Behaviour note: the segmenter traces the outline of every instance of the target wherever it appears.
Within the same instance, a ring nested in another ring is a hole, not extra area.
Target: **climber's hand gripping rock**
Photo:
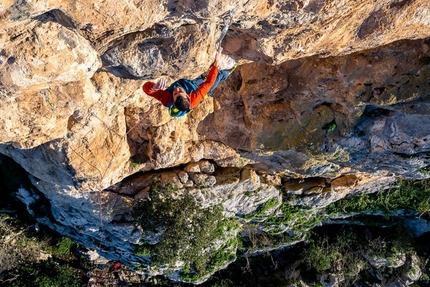
[[[160,78],[160,80],[159,78],[153,88],[155,90],[163,90],[167,88],[167,79],[165,78]]]

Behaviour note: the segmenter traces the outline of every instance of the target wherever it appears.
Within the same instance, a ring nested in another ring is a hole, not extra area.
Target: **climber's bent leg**
[[[218,71],[218,74],[216,80],[208,93],[208,96],[212,96],[211,95],[213,91],[218,85],[221,82],[226,80],[230,73],[230,70],[220,70],[222,71]]]

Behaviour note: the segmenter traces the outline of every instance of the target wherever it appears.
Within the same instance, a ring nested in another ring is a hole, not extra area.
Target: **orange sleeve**
[[[213,65],[210,70],[206,79],[195,91],[190,94],[190,107],[193,108],[197,106],[204,98],[210,90],[214,83],[215,83],[218,73],[218,67],[214,65]]]
[[[155,84],[154,82],[146,82],[142,87],[144,92],[148,95],[160,101],[164,106],[168,107],[173,98],[173,97],[170,92],[169,92],[165,90],[154,90],[153,88]]]

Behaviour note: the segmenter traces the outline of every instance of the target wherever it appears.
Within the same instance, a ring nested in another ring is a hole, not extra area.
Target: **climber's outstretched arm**
[[[223,48],[221,47],[219,47],[216,54],[214,62],[214,63],[211,65],[216,66],[218,67],[218,63],[221,56],[221,55]]]
[[[195,107],[206,97],[216,81],[218,73],[218,61],[221,55],[222,50],[221,46],[217,52],[215,59],[207,76],[204,82],[200,84],[196,90],[189,95],[190,97],[190,107],[193,108]]]
[[[216,80],[218,73],[218,67],[215,65],[213,65],[205,81],[201,84],[199,86],[195,91],[190,94],[190,107],[193,108],[197,106],[205,97],[208,93],[214,84]]]
[[[142,88],[145,93],[150,96],[153,97],[161,102],[164,106],[168,107],[172,100],[172,96],[171,93],[163,89],[167,86],[167,81],[163,78],[162,78],[157,81],[157,83],[151,82],[150,81],[145,83]]]

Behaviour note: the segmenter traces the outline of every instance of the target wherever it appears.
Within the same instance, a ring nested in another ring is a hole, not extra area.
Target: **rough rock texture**
[[[142,232],[134,225],[131,210],[139,200],[144,200],[152,178],[156,176],[189,192],[205,207],[221,203],[227,216],[232,217],[255,213],[265,203],[276,197],[279,203],[264,212],[273,212],[282,200],[280,191],[303,196],[294,204],[320,208],[351,194],[377,191],[391,186],[398,178],[419,179],[428,178],[430,142],[430,2],[426,0],[342,1],[321,0],[299,1],[215,0],[143,1],[112,0],[102,1],[19,1],[5,0],[0,6],[0,152],[16,161],[29,173],[35,188],[20,191],[20,196],[40,221],[113,259],[143,263],[133,252]],[[163,75],[171,80],[195,77],[208,70],[214,56],[216,43],[223,27],[222,18],[234,8],[233,21],[223,43],[224,53],[231,55],[239,64],[227,80],[220,85],[212,96],[185,117],[173,119],[157,101],[145,95],[140,87],[146,81]],[[45,213],[36,212],[35,205],[44,205]]]

